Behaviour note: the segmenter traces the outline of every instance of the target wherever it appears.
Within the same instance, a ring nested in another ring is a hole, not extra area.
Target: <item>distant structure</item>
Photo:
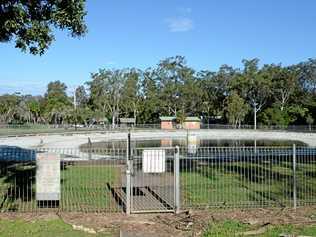
[[[177,117],[167,116],[162,116],[161,118],[160,116],[161,124],[161,129],[167,130],[172,129],[173,129],[175,124],[176,118]]]
[[[95,124],[100,125],[105,125],[109,123],[109,120],[105,117],[101,117],[99,118],[95,118],[91,121],[91,125]]]
[[[201,123],[200,118],[196,117],[186,117],[185,121],[183,123],[183,128],[185,129],[189,129],[191,130],[196,129],[200,129],[200,125]]]
[[[134,118],[121,118],[119,119],[120,123],[120,127],[126,128],[127,127],[129,128],[135,126],[136,122],[136,119]]]
[[[161,147],[172,147],[173,143],[172,138],[162,138],[161,141]]]

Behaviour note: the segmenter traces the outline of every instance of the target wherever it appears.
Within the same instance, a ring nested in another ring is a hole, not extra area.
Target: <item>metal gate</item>
[[[180,200],[179,195],[179,148],[171,147],[169,148],[137,148],[132,150],[128,160],[127,181],[128,188],[127,193],[127,206],[126,210],[128,214],[133,213],[160,212],[177,212],[179,209],[179,204]]]

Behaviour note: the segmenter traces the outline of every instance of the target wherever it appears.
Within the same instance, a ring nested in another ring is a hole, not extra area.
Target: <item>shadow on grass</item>
[[[0,146],[0,209],[6,208],[6,204],[9,204],[9,210],[14,211],[19,208],[15,201],[20,200],[23,202],[27,202],[33,200],[35,196],[34,185],[35,180],[36,164],[35,162],[36,158],[36,152],[33,150],[24,149],[19,147],[11,146]]]

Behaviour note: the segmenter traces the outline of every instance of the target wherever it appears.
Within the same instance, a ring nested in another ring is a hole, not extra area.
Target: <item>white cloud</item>
[[[193,23],[192,19],[191,19],[187,17],[174,17],[172,18],[168,18],[165,20],[168,25],[169,31],[172,32],[186,32],[192,30],[194,26]]]

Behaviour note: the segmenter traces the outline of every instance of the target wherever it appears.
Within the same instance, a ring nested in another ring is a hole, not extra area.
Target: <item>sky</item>
[[[111,0],[105,1],[88,0],[86,5],[87,11],[86,21],[88,28],[87,36],[79,39],[70,37],[68,32],[56,31],[56,39],[44,56],[35,56],[22,52],[14,47],[14,43],[0,43],[0,94],[19,92],[37,95],[45,92],[47,84],[51,81],[59,80],[67,84],[69,94],[73,91],[75,87],[91,79],[89,75],[101,68],[115,68],[136,67],[142,69],[155,66],[164,58],[179,55],[185,56],[188,64],[197,70],[216,70],[223,64],[227,64],[237,68],[242,68],[242,59],[259,58],[262,64],[277,63],[284,65],[294,64],[316,56],[316,1],[310,0],[211,0]]]

